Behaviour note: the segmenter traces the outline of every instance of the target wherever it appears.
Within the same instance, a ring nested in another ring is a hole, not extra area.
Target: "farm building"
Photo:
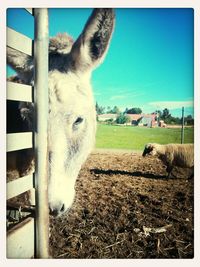
[[[153,114],[125,114],[130,118],[130,122],[128,123],[126,123],[126,125],[141,126],[154,127],[158,125],[157,122],[157,114],[155,113],[151,113]],[[111,120],[115,121],[118,115],[119,114],[115,114],[107,113],[109,114],[104,114],[98,115],[98,119],[100,122],[104,122],[110,120]]]
[[[104,122],[108,120],[114,119],[113,120],[113,121],[116,120],[116,119],[118,115],[119,114],[115,114],[107,113],[109,114],[104,114],[98,115],[98,120]]]
[[[155,113],[151,113],[153,114],[127,114],[127,116],[129,116],[131,120],[130,124],[133,125],[138,126],[142,126],[153,127],[157,126],[157,114]]]

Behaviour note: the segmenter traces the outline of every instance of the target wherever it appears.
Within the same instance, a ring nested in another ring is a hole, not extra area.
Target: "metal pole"
[[[184,142],[184,107],[182,107],[182,123],[181,136],[181,144],[185,143]]]
[[[35,145],[36,157],[36,170],[35,174],[36,192],[36,258],[49,258],[49,221],[48,198],[48,193],[47,189],[48,185],[48,162],[47,139],[48,113],[48,41],[48,10],[45,8],[34,8],[35,26],[34,49],[34,64],[35,68],[34,79],[34,95],[36,115]]]

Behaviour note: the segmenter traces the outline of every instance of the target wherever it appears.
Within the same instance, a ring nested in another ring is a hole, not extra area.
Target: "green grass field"
[[[97,130],[96,141],[96,148],[113,149],[124,149],[139,150],[143,150],[146,143],[153,142],[162,144],[173,143],[180,143],[181,137],[181,129],[179,128],[172,129],[164,128],[149,128],[143,127],[121,126],[114,126],[110,125],[98,124]],[[184,128],[184,143],[194,143],[194,128]]]

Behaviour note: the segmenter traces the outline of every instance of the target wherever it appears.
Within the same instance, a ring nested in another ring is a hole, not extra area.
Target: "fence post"
[[[49,221],[48,198],[48,193],[47,189],[48,183],[48,156],[47,137],[48,117],[48,42],[49,44],[48,35],[48,10],[45,8],[35,8],[34,11],[35,22],[34,53],[34,71],[35,69],[34,78],[34,96],[36,117],[35,142],[36,164],[35,178],[36,194],[36,258],[48,258],[49,254]]]
[[[182,123],[181,136],[181,144],[185,143],[184,142],[184,107],[182,107]]]

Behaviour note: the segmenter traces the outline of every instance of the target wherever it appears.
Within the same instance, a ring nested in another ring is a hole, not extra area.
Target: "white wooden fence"
[[[35,68],[34,69],[34,88],[31,86],[9,82],[7,84],[7,100],[16,101],[22,101],[33,102],[32,96],[34,95],[37,109],[36,126],[36,130],[34,133],[30,132],[15,133],[7,134],[7,152],[30,148],[34,148],[36,152],[36,169],[35,174],[22,177],[7,183],[7,200],[25,192],[29,190],[35,190],[36,203],[35,207],[36,213],[36,217],[27,217],[22,222],[17,224],[7,232],[7,258],[48,258],[48,232],[49,228],[48,223],[48,205],[47,182],[48,178],[47,151],[47,129],[48,107],[48,9],[26,9],[30,14],[34,16],[35,24],[35,33],[34,42],[26,36],[7,27],[7,46],[11,47],[24,53],[34,57]],[[36,184],[35,189],[33,184]]]

